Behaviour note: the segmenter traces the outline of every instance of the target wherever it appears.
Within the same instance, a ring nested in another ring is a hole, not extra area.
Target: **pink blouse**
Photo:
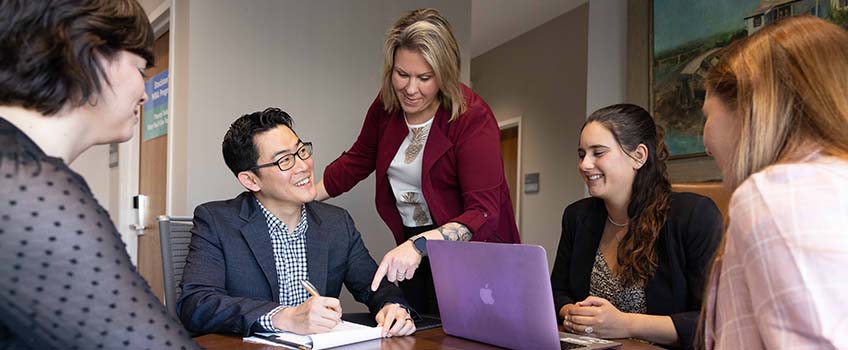
[[[814,155],[799,163],[773,165],[749,177],[733,194],[730,206],[730,223],[723,257],[717,264],[718,273],[712,275],[706,298],[705,340],[707,349],[815,349],[848,348],[848,161],[834,157]]]

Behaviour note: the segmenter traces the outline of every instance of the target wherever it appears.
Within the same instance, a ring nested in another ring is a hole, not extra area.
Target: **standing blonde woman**
[[[380,264],[371,289],[376,289],[383,276],[399,282],[410,303],[420,314],[438,314],[426,250],[426,240],[440,239],[518,243],[519,239],[499,148],[499,129],[491,109],[478,95],[459,82],[460,52],[449,23],[435,9],[418,9],[405,14],[395,22],[386,35],[381,91],[367,112],[361,132],[353,145],[325,169],[323,180],[318,186],[318,200],[337,196],[349,190],[372,173],[376,172],[376,205],[378,213],[392,232],[398,247],[387,253]]]
[[[726,186],[735,190],[731,199],[729,229],[715,262],[706,298],[705,317],[705,344],[707,349],[825,349],[848,348],[848,247],[848,76],[848,32],[815,16],[792,17],[763,29],[726,49],[719,64],[707,76],[704,110],[707,117],[704,133],[706,146],[722,170]]]

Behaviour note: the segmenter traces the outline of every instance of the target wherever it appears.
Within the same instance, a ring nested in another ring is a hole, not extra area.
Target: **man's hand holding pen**
[[[304,286],[311,295],[305,302],[297,306],[283,309],[275,315],[272,320],[276,328],[300,334],[310,334],[321,333],[329,331],[341,323],[342,308],[338,299],[334,298],[320,296],[315,288],[308,281],[304,281]]]
[[[341,323],[342,309],[338,299],[320,296],[316,288],[308,281],[302,281],[302,285],[309,292],[310,296],[305,302],[295,307],[288,307],[278,312],[272,319],[275,327],[281,330],[302,334],[313,334],[327,332],[331,330]],[[384,306],[376,316],[377,325],[382,328],[382,337],[403,336],[414,333],[416,329],[410,315],[406,309],[397,304],[391,303]]]

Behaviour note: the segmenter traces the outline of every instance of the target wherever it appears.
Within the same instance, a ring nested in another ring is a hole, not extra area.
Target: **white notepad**
[[[285,341],[305,346],[314,350],[319,350],[381,338],[381,327],[368,327],[360,324],[344,321],[331,330],[325,333],[309,335],[301,335],[289,332],[265,333],[258,333],[267,336],[274,336]],[[244,338],[244,342],[256,343],[265,345],[282,346],[282,345],[254,336]]]

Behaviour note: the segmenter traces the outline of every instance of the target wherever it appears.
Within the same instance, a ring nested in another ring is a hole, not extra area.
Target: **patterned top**
[[[84,179],[68,167],[62,159],[49,156],[25,134],[4,119],[0,117],[0,302],[0,349],[199,349],[177,320],[171,317],[133,265],[119,234],[105,209],[97,202]]]
[[[647,312],[645,291],[643,286],[634,286],[626,288],[622,287],[619,278],[615,276],[607,264],[605,259],[599,248],[598,249],[591,274],[590,285],[590,295],[600,297],[606,299],[622,312],[629,313],[638,313],[643,314]]]
[[[430,215],[428,204],[423,194],[422,185],[422,177],[423,155],[424,151],[434,118],[430,118],[427,122],[415,125],[407,123],[408,133],[398,150],[389,166],[387,173],[395,199],[395,203],[404,225],[408,227],[418,227],[434,224]]]
[[[749,177],[733,194],[730,205],[730,223],[723,257],[717,264],[718,273],[712,275],[706,298],[705,340],[707,349],[848,349],[848,265],[848,161],[816,154],[799,163],[773,165]]]
[[[278,279],[280,306],[260,317],[259,322],[268,331],[280,331],[273,326],[272,319],[275,314],[285,308],[299,305],[307,300],[309,296],[305,288],[301,285],[301,281],[308,280],[308,272],[306,252],[305,237],[308,226],[305,204],[301,209],[301,218],[293,233],[289,234],[288,226],[280,220],[269,211],[257,200],[266,220],[271,238],[273,251]]]

